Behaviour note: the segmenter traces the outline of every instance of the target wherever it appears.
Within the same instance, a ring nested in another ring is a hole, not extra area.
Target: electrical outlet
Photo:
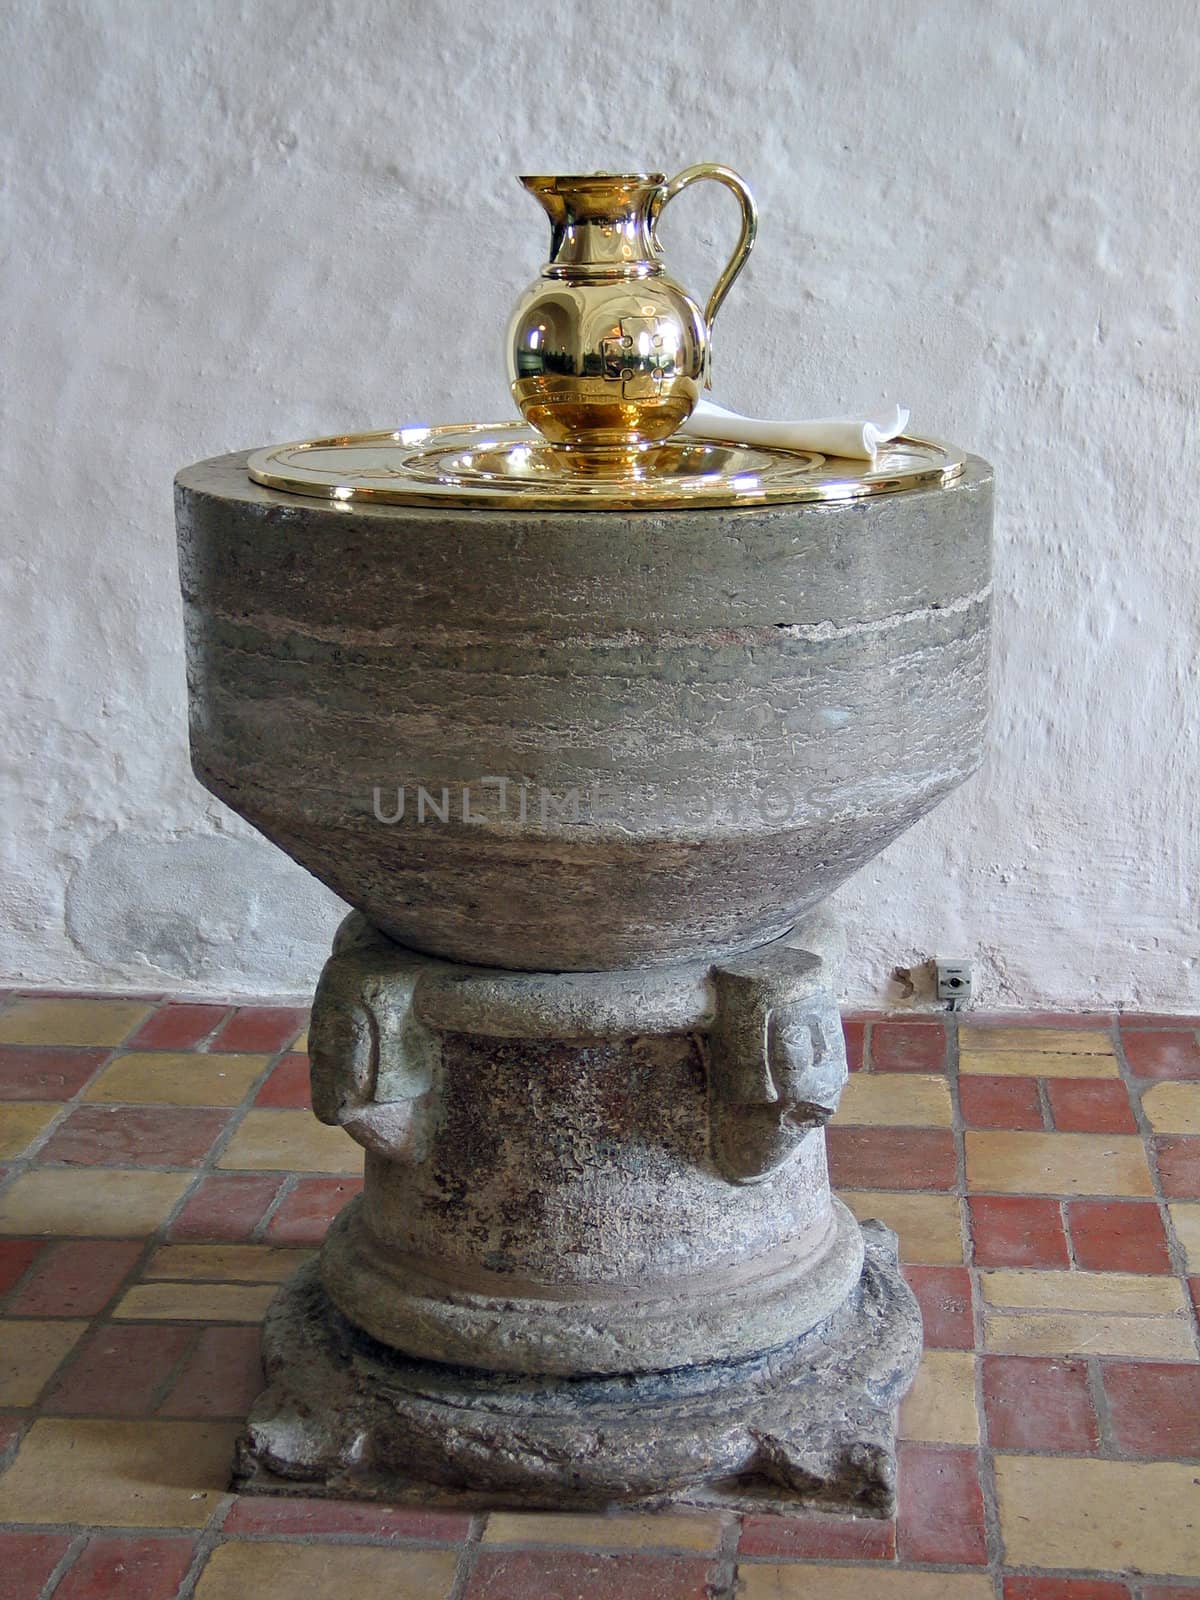
[[[972,997],[972,965],[968,960],[943,958],[935,961],[937,1000],[946,1003],[949,1011],[960,1011],[970,1004]]]

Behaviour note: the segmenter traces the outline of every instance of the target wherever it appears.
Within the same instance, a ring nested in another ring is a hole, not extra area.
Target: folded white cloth
[[[909,420],[909,410],[898,406],[887,417],[866,420],[822,419],[807,421],[772,421],[749,418],[701,399],[679,432],[692,437],[713,440],[729,440],[754,446],[815,451],[825,455],[874,461],[880,445],[902,434]]]

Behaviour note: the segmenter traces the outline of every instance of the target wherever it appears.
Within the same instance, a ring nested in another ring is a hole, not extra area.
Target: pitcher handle
[[[730,289],[746,262],[756,238],[758,222],[757,206],[751,191],[745,181],[731,169],[717,164],[701,163],[687,167],[674,176],[666,185],[654,215],[655,228],[663,207],[696,180],[711,179],[721,183],[738,197],[741,210],[741,233],[733,254],[718,278],[706,305],[704,315],[710,344],[714,320]],[[706,354],[705,371],[705,387],[711,387],[711,366]]]

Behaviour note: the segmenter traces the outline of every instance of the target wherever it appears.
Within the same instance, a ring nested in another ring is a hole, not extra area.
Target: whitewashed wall
[[[0,972],[22,982],[281,994],[310,987],[338,912],[330,895],[201,792],[189,774],[170,489],[178,465],[211,453],[334,429],[507,414],[500,335],[510,301],[544,258],[542,214],[512,179],[517,171],[729,162],[751,179],[763,210],[759,249],[722,316],[716,397],[746,410],[821,413],[903,398],[920,428],[981,450],[998,467],[996,715],[987,769],[838,895],[851,930],[850,999],[885,998],[890,971],[938,952],[975,957],[984,1001],[996,1005],[1198,1007],[1197,887],[1200,880],[1197,477],[1198,329],[1195,173],[1200,44],[1187,0],[903,4],[898,1],[494,0],[487,5],[359,0],[9,0],[0,10],[2,472],[4,780]],[[731,200],[687,195],[663,228],[673,267],[703,294],[736,224]]]

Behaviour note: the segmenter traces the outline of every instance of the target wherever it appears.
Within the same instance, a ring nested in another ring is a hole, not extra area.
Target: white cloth
[[[728,440],[753,446],[815,451],[825,455],[874,461],[880,445],[903,433],[909,418],[909,410],[898,406],[886,417],[866,420],[822,419],[807,421],[772,421],[748,418],[702,399],[678,432],[692,437],[713,440]]]

